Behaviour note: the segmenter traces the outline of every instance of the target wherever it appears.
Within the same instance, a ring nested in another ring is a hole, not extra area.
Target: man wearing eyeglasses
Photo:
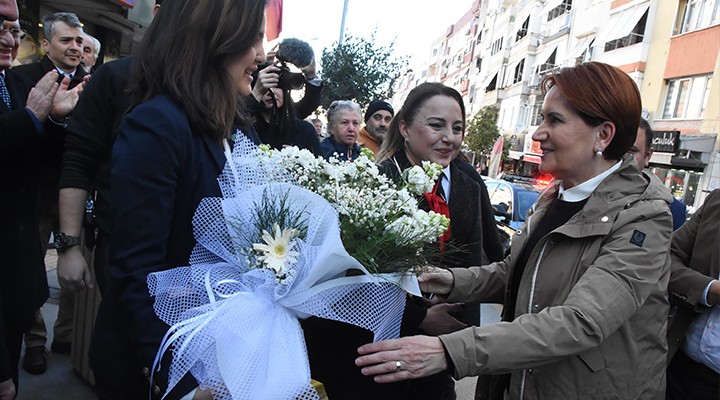
[[[40,175],[40,165],[45,154],[62,151],[61,129],[53,124],[46,123],[50,114],[55,118],[64,118],[74,106],[83,85],[72,91],[68,90],[69,78],[64,79],[61,85],[57,83],[58,73],[53,70],[35,84],[9,68],[19,49],[21,32],[18,20],[10,21],[6,19],[0,25],[0,137],[2,141],[0,148],[0,167],[4,172],[0,178],[0,252],[4,256],[0,260],[0,354],[0,400],[14,399],[17,390],[18,368],[23,333],[34,322],[34,313],[48,298],[48,290],[38,229],[37,196],[36,186]],[[6,12],[6,2],[0,0],[0,12]],[[7,18],[7,12],[1,16]]]

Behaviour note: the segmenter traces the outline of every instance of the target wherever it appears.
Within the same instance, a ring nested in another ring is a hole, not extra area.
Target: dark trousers
[[[94,390],[99,400],[114,400],[137,399],[148,399],[150,394],[149,385],[146,379],[138,374],[137,381],[122,387],[118,386],[116,382],[107,382],[103,379],[96,376]]]
[[[21,352],[24,327],[21,326],[14,321],[3,321],[4,327],[5,343],[1,343],[6,347],[9,360],[9,364],[13,375],[12,378],[17,392],[19,392],[18,371],[18,366]]]
[[[96,280],[101,294],[104,294],[108,288],[110,279],[108,267],[109,261],[110,236],[99,230],[96,237],[95,248],[94,261],[93,263]]]
[[[720,399],[720,375],[713,370],[702,364],[696,362],[690,358],[680,348],[677,352],[667,370],[667,381],[666,400],[685,400],[689,399],[698,400],[716,400]]]

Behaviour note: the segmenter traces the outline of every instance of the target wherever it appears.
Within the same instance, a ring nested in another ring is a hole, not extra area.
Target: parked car
[[[527,211],[535,202],[539,195],[539,189],[534,186],[515,182],[513,183],[502,180],[494,179],[487,179],[485,182],[491,203],[495,210],[495,215],[502,242],[506,255],[509,251],[510,239],[514,232],[522,226],[525,221]]]

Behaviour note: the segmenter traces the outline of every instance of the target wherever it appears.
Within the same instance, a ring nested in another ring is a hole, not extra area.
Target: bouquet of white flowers
[[[442,170],[440,165],[424,161],[421,166],[415,166],[403,172],[404,185],[400,187],[379,172],[371,157],[363,153],[353,162],[319,159],[307,150],[301,150],[296,147],[287,147],[280,150],[273,150],[262,144],[257,152],[258,162],[283,165],[301,186],[322,196],[338,210],[342,241],[348,253],[373,273],[404,272],[426,265],[439,253],[425,248],[425,244],[434,243],[447,229],[450,221],[445,215],[419,209],[416,197],[431,191]]]
[[[354,324],[374,332],[376,340],[398,337],[407,292],[420,293],[414,273],[375,274],[380,271],[406,271],[424,261],[423,244],[434,241],[448,227],[446,217],[421,211],[408,188],[419,191],[427,189],[437,175],[437,167],[429,165],[407,172],[408,187],[399,189],[379,174],[370,160],[362,157],[353,164],[326,162],[293,148],[276,151],[256,147],[245,138],[239,138],[232,153],[226,148],[227,165],[219,178],[222,198],[203,198],[193,219],[194,234],[197,242],[188,266],[151,274],[148,283],[157,315],[171,326],[158,352],[153,370],[158,370],[164,353],[171,349],[173,356],[169,369],[168,393],[188,371],[195,377],[201,388],[211,390],[214,399],[315,399],[318,395],[310,385],[310,374],[303,334],[298,319],[313,316]],[[391,251],[406,251],[401,261]],[[383,269],[379,266],[394,263],[394,269]],[[373,249],[372,245],[386,246],[380,251]],[[353,242],[367,240],[365,247]],[[349,255],[345,247],[354,249]]]

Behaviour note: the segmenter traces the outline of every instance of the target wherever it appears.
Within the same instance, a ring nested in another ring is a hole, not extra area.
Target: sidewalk
[[[97,400],[89,384],[84,381],[74,370],[69,355],[62,355],[50,352],[48,356],[48,370],[42,375],[32,375],[27,373],[20,367],[18,400]],[[59,286],[56,273],[56,263],[57,257],[54,250],[49,250],[46,257],[47,276],[50,289],[50,297],[42,308],[42,313],[45,320],[48,336],[46,347],[49,348],[53,338],[53,325],[56,319],[58,310]]]

